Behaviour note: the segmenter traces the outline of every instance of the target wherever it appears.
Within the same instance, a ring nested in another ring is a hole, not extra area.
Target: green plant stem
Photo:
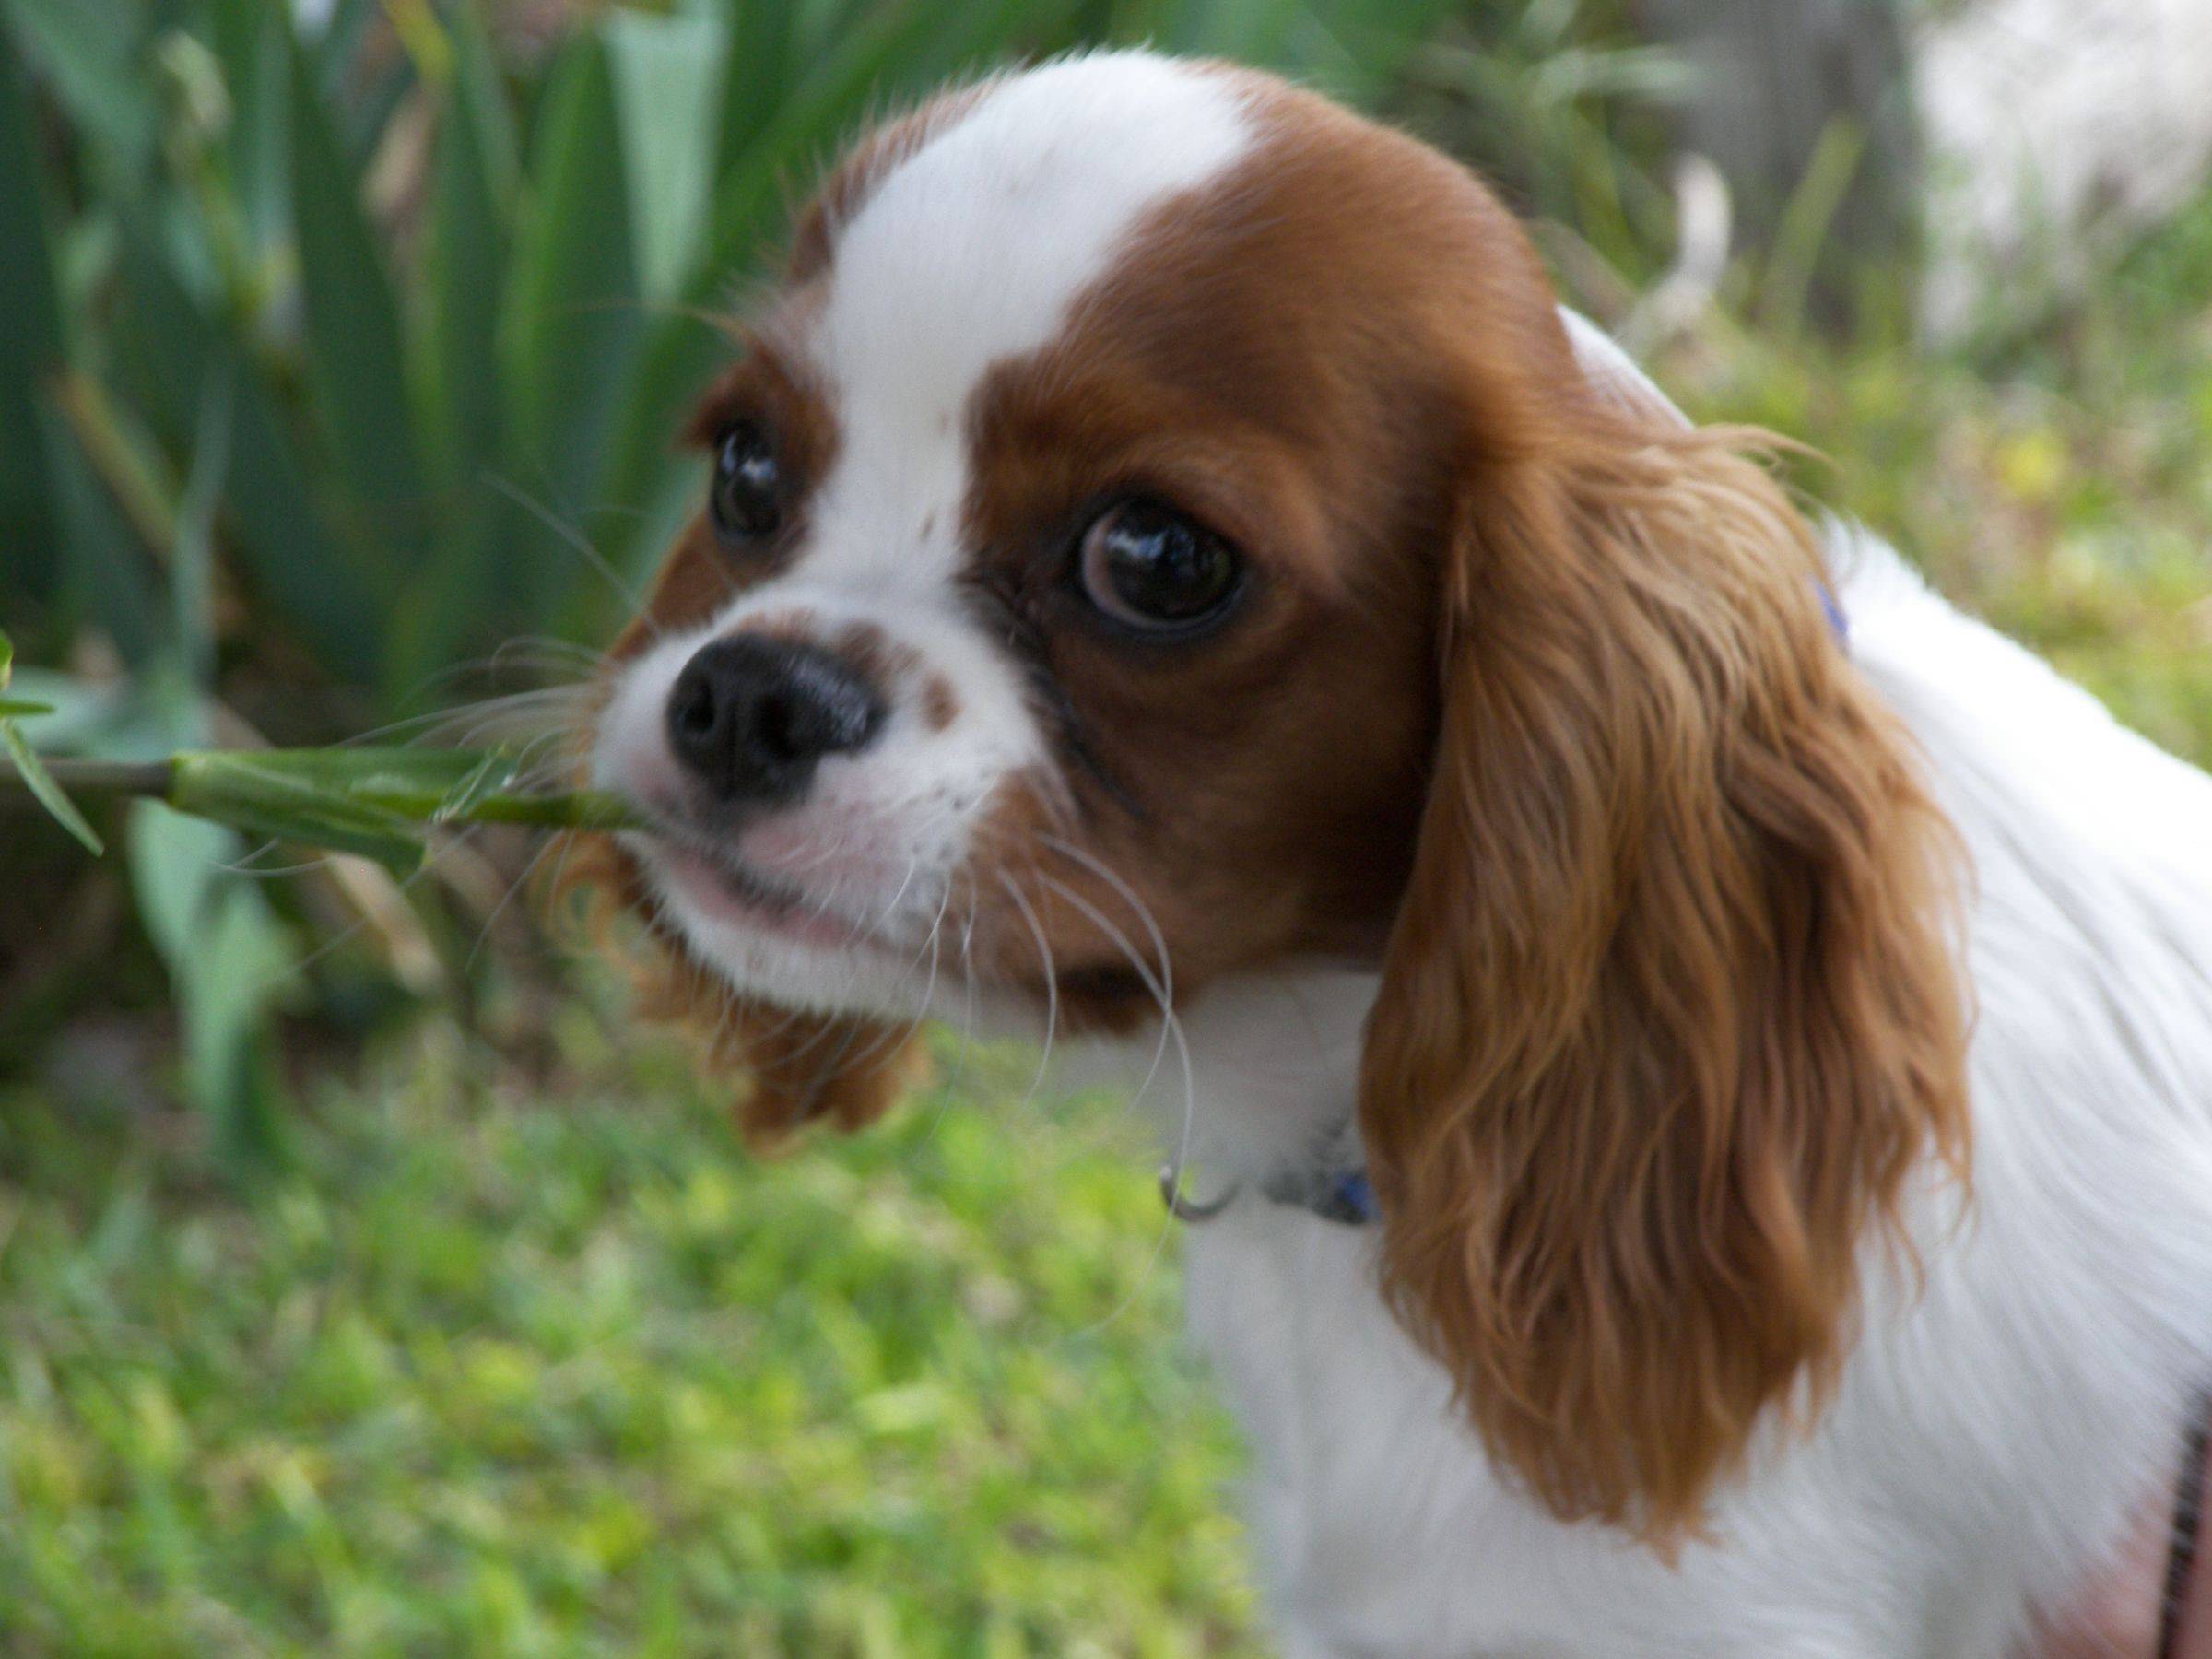
[[[614,830],[635,826],[632,811],[618,798],[587,789],[538,794],[500,791],[456,802],[435,789],[409,792],[379,789],[367,803],[371,809],[421,824],[512,824],[551,829]],[[142,797],[161,800],[192,813],[205,804],[198,790],[186,791],[188,798],[179,799],[179,760],[196,760],[194,754],[166,760],[140,762],[54,759],[43,762],[53,782],[72,795]],[[12,794],[29,799],[33,791],[13,765],[0,764],[0,803]],[[322,838],[303,820],[295,838],[313,841]]]
[[[72,794],[165,797],[171,784],[172,770],[167,761],[137,762],[48,759],[43,764],[55,782]],[[29,785],[12,766],[0,770],[0,789],[29,795]]]

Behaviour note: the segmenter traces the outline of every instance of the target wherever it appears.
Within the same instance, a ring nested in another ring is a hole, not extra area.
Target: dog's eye
[[[783,519],[783,477],[772,445],[763,429],[749,422],[740,422],[724,429],[716,441],[710,508],[717,528],[726,536],[753,541],[774,534]]]
[[[1102,512],[1085,532],[1078,549],[1078,576],[1086,598],[1104,615],[1127,626],[1153,633],[1192,632],[1222,615],[1238,591],[1243,568],[1238,555],[1222,538],[1184,515],[1157,502],[1136,500],[1121,502]]]

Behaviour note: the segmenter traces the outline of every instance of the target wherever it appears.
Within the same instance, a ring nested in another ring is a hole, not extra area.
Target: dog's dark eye
[[[725,429],[715,441],[714,468],[710,507],[717,528],[727,537],[755,540],[773,535],[783,520],[783,476],[774,449],[764,430],[750,422],[741,422]]]
[[[1100,514],[1085,532],[1079,547],[1077,573],[1086,598],[1102,613],[1124,625],[1155,634],[1194,631],[1223,613],[1237,593],[1243,567],[1229,543],[1183,514],[1157,502],[1138,500],[1120,502]]]

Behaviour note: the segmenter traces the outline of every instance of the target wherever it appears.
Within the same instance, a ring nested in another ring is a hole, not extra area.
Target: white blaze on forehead
[[[813,573],[948,574],[967,480],[963,408],[992,365],[1046,345],[1062,327],[1073,301],[1110,269],[1119,247],[1149,209],[1217,176],[1246,149],[1250,125],[1234,86],[1221,74],[1134,52],[1068,59],[1016,76],[985,90],[972,109],[888,173],[835,239],[828,299],[811,349],[833,398],[843,441],[812,516],[815,534],[800,562]]]

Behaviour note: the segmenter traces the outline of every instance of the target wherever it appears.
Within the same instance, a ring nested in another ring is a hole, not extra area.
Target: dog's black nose
[[[830,652],[808,643],[739,634],[717,640],[697,652],[672,686],[665,719],[676,759],[725,804],[770,805],[788,801],[802,794],[822,758],[864,748],[881,726],[886,711],[879,694],[854,669]]]

